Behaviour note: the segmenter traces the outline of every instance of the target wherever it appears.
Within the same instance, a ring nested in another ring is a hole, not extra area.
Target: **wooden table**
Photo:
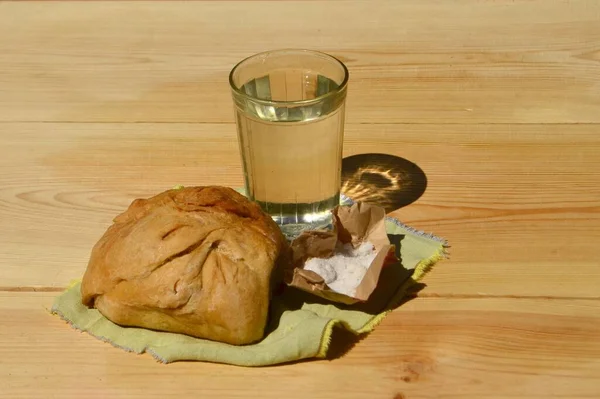
[[[150,2],[0,2],[0,397],[11,398],[211,398],[570,398],[600,398],[600,98],[600,4],[596,1],[404,1],[380,2],[247,1]],[[159,364],[147,355],[131,355],[71,329],[47,311],[54,298],[70,281],[83,275],[90,249],[114,216],[134,198],[151,195],[177,184],[241,186],[242,177],[227,79],[230,68],[243,57],[267,49],[305,46],[332,53],[346,62],[351,74],[344,153],[387,152],[416,162],[427,174],[428,188],[420,200],[394,213],[408,224],[440,235],[452,242],[451,257],[429,275],[419,296],[393,313],[377,329],[342,358],[255,369],[200,363]]]

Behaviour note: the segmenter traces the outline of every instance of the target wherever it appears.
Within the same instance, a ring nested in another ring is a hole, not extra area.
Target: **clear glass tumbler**
[[[331,56],[320,52],[305,50],[278,50],[257,54],[243,60],[234,67],[230,74],[230,83],[233,96],[240,149],[244,170],[246,191],[250,199],[256,201],[280,226],[285,235],[291,239],[305,230],[328,228],[332,223],[330,210],[339,204],[345,101],[349,75],[344,63]]]

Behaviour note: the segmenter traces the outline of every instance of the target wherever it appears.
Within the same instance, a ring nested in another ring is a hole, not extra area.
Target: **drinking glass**
[[[232,69],[229,79],[233,96],[237,129],[247,194],[250,199],[257,202],[275,221],[290,240],[304,231],[331,227],[332,218],[331,210],[339,204],[345,103],[349,74],[344,64],[332,56],[316,51],[289,49],[259,53],[241,61]]]

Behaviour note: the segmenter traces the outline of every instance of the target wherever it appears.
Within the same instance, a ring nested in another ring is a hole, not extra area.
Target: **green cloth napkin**
[[[437,261],[444,258],[446,244],[442,239],[411,228],[389,217],[386,221],[386,227],[401,259],[401,263],[384,268],[377,288],[366,303],[354,305],[335,304],[293,288],[286,288],[283,293],[272,300],[270,322],[263,340],[255,344],[243,346],[236,346],[173,333],[160,332],[139,328],[121,327],[111,322],[95,309],[89,309],[81,304],[80,283],[76,282],[55,299],[51,312],[59,316],[75,328],[124,350],[140,354],[146,352],[161,362],[167,363],[183,360],[205,361],[247,366],[266,366],[314,357],[323,358],[327,356],[334,328],[341,327],[357,336],[371,331],[388,313],[400,304],[407,294]]]

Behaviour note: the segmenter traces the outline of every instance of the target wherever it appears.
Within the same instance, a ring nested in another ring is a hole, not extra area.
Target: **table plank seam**
[[[149,124],[190,125],[230,125],[235,126],[235,121],[174,121],[162,120],[158,121],[146,120],[141,121],[121,120],[23,120],[0,120],[0,125],[5,124],[133,124]],[[374,122],[358,122],[346,121],[345,125],[396,125],[400,126],[407,125],[433,125],[437,126],[444,125],[453,125],[460,126],[464,125],[475,126],[511,126],[515,125],[524,126],[534,125],[545,126],[572,126],[576,125],[587,126],[593,126],[600,125],[600,122],[477,122],[473,123],[465,122],[396,122],[392,121]]]
[[[527,295],[493,294],[449,294],[427,293],[420,293],[415,297],[420,298],[429,298],[452,299],[524,299],[557,300],[589,300],[593,301],[600,300],[600,296],[595,297],[585,296],[562,296],[540,295]]]
[[[540,295],[515,295],[493,294],[449,294],[427,293],[419,293],[414,298],[457,299],[521,299],[544,300],[575,300],[596,301],[600,300],[600,296],[596,297],[576,296],[562,296]],[[24,293],[39,292],[63,292],[67,287],[49,286],[0,286],[0,292],[20,292]]]

